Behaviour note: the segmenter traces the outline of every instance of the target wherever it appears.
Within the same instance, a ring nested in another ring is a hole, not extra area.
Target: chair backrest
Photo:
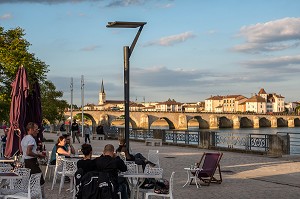
[[[137,164],[133,163],[129,163],[131,164],[126,164],[127,166],[127,171],[123,173],[130,174],[138,173],[138,168]]]
[[[154,168],[148,165],[146,165],[144,172],[146,174],[159,175],[163,175],[163,169],[161,168]]]
[[[65,159],[64,156],[57,155],[59,154],[57,152],[56,155],[56,163],[55,172],[62,172],[63,168],[63,160]]]
[[[148,155],[148,161],[152,162],[152,163],[156,164],[156,167],[160,168],[159,159],[159,150],[149,150]]]
[[[41,195],[42,195],[41,190],[40,181],[42,173],[38,173],[36,174],[32,174],[30,177],[28,187],[28,198],[42,198]]]
[[[14,190],[17,190],[21,192],[25,192],[27,191],[30,175],[30,173],[31,169],[25,168],[18,168],[16,169],[15,170],[15,174],[16,172],[19,176],[23,176],[19,179],[15,179],[12,181],[12,185]]]
[[[63,171],[65,175],[71,175],[71,176],[75,175],[75,173],[77,170],[77,161],[79,160],[76,160],[72,159],[74,160],[68,159],[63,159]]]
[[[224,153],[204,153],[201,159],[202,160],[204,156],[204,161],[202,165],[202,171],[208,174],[209,175],[213,175],[215,172],[223,154]],[[201,161],[200,162],[201,164]]]

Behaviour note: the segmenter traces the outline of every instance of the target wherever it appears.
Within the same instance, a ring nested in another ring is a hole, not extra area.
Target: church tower
[[[106,103],[106,95],[104,89],[103,80],[102,78],[101,88],[100,89],[99,96],[99,100],[98,105],[102,105]]]

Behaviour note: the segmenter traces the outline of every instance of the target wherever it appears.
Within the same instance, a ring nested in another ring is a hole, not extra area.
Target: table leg
[[[185,187],[190,181],[190,173],[187,169],[187,180],[185,184],[182,186]]]

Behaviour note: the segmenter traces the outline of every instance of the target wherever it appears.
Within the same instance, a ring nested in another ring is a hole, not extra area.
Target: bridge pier
[[[288,118],[288,127],[295,127],[294,118]]]

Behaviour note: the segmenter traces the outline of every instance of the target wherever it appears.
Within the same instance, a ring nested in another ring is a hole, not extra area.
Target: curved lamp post
[[[141,32],[146,22],[132,22],[117,21],[113,22],[109,22],[106,26],[108,28],[136,28],[140,27],[130,47],[129,46],[125,46],[123,47],[124,55],[124,91],[125,111],[125,139],[127,148],[129,149],[129,124],[130,120],[129,113],[130,99],[129,90],[129,60]]]

